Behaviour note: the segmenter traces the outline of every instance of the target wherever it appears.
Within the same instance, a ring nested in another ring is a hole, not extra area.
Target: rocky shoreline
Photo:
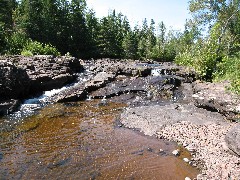
[[[193,157],[189,163],[200,168],[202,173],[196,179],[240,179],[240,127],[239,123],[240,115],[240,97],[225,90],[229,82],[217,83],[207,83],[198,81],[193,70],[170,63],[160,63],[152,61],[144,62],[129,60],[115,60],[107,59],[91,60],[85,61],[70,57],[37,56],[31,57],[13,56],[11,57],[0,57],[0,115],[11,113],[17,110],[23,99],[52,89],[59,88],[70,83],[75,82],[74,86],[70,86],[51,97],[51,103],[85,100],[89,98],[102,99],[102,103],[113,102],[125,102],[128,106],[121,115],[120,120],[123,125],[129,128],[137,129],[150,136],[155,135],[160,138],[162,138],[177,142],[189,150]],[[78,83],[79,73],[88,78],[82,78]]]
[[[40,94],[44,91],[51,90],[57,88],[59,88],[76,80],[77,74],[83,71],[83,67],[78,59],[70,57],[65,57],[43,56],[40,55],[31,57],[17,56],[1,56],[0,59],[0,115],[3,115],[11,113],[17,110],[22,100],[38,94]]]

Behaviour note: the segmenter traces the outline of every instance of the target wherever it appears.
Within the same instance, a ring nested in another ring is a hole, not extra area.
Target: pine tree
[[[70,35],[68,41],[69,47],[73,55],[77,57],[81,57],[83,58],[88,55],[86,53],[86,52],[89,46],[87,37],[88,37],[86,22],[86,17],[85,19],[86,11],[86,1],[84,0],[72,0],[70,6],[70,11],[69,16],[70,28],[69,26],[70,31]]]
[[[140,32],[139,30],[139,35],[138,50],[138,56],[142,59],[146,59],[147,57],[147,40],[148,36],[147,38],[148,28],[147,19],[145,18],[142,25]]]
[[[88,35],[88,39],[87,37],[89,43],[88,56],[91,58],[96,58],[100,57],[100,53],[97,47],[98,47],[98,41],[97,37],[99,36],[100,26],[98,20],[95,15],[95,13],[92,9],[88,11],[86,15],[86,23]]]
[[[10,35],[12,30],[13,30],[13,22],[12,13],[15,8],[17,3],[16,2],[15,0],[1,0],[0,3],[0,54],[5,49],[6,43],[6,37]]]

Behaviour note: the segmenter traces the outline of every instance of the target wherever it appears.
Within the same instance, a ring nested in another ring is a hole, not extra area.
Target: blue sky
[[[157,23],[163,21],[168,28],[172,27],[172,29],[177,30],[183,30],[184,26],[185,20],[190,17],[188,9],[188,0],[86,0],[89,8],[94,9],[98,18],[102,17],[107,15],[109,11],[114,9],[118,12],[122,12],[123,14],[127,16],[132,26],[138,23],[140,26],[143,19],[146,17],[149,23],[151,18]]]

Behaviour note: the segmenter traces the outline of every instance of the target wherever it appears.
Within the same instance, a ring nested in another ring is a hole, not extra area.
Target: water
[[[52,98],[57,94],[63,91],[64,91],[70,87],[73,87],[84,83],[89,80],[93,76],[91,72],[88,69],[82,73],[80,73],[79,72],[78,77],[75,83],[69,84],[61,88],[57,89],[49,90],[51,91],[46,91],[41,95],[40,96],[28,99],[25,100],[20,107],[19,110],[7,116],[6,116],[4,120],[2,120],[5,124],[3,126],[9,125],[7,126],[12,126],[18,123],[22,122],[23,119],[27,117],[31,116],[35,114],[42,108],[48,105],[53,103],[53,99]],[[1,128],[1,121],[0,122],[0,130]]]
[[[183,162],[182,158],[185,157],[190,158],[186,151],[182,152],[183,157],[175,157],[171,153],[174,149],[179,148],[175,143],[157,139],[153,137],[145,136],[136,131],[119,127],[119,123],[116,123],[119,116],[125,105],[116,103],[102,103],[101,100],[90,100],[83,102],[59,104],[51,104],[45,107],[36,115],[26,118],[11,131],[1,133],[0,137],[1,141],[0,148],[0,179],[165,179],[183,179],[187,176],[193,179],[198,174],[197,170]],[[163,148],[164,152],[158,150]]]

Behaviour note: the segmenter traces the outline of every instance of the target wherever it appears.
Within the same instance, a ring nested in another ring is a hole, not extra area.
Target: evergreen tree
[[[147,54],[146,58],[152,58],[152,52],[153,48],[156,44],[156,40],[155,29],[155,23],[153,19],[151,19],[151,22],[147,32]]]
[[[125,58],[133,59],[137,59],[138,58],[137,53],[138,47],[138,43],[137,38],[135,33],[131,31],[129,31],[124,37],[123,43],[124,55]]]
[[[15,0],[1,0],[0,3],[0,54],[5,49],[6,45],[6,39],[11,33],[13,29],[13,17],[12,19],[13,13],[12,15],[14,8],[15,10],[16,4],[17,4]]]
[[[98,38],[100,29],[100,25],[97,18],[96,19],[95,13],[92,9],[91,10],[87,12],[86,17],[86,21],[88,36],[89,48],[88,52],[88,56],[91,58],[96,58],[100,57],[100,53],[98,49]]]
[[[74,56],[79,57],[83,57],[87,56],[86,52],[89,47],[87,38],[88,36],[86,22],[85,16],[86,14],[86,1],[84,0],[72,0],[70,6],[69,20],[70,24],[69,30],[70,32],[68,42],[69,48]]]
[[[148,28],[147,19],[145,18],[142,25],[140,32],[139,30],[139,35],[138,50],[138,54],[140,58],[145,59],[147,58],[147,44],[148,34],[147,36],[148,32]]]

